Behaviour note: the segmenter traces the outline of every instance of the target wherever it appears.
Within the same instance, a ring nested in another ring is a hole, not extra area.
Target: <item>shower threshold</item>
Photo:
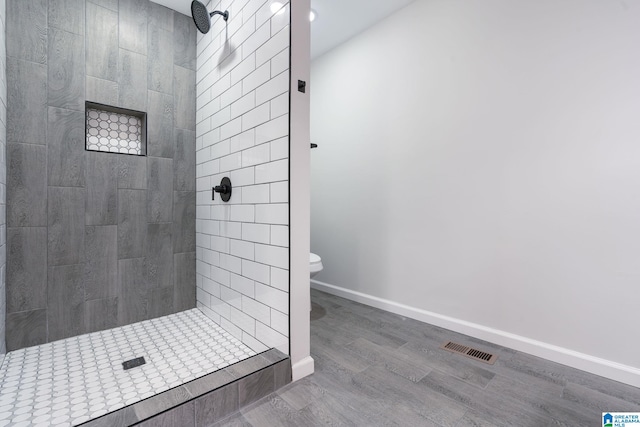
[[[183,404],[192,403],[197,398],[248,376],[252,373],[287,360],[287,356],[276,350],[269,350],[259,355],[212,321],[196,308],[187,311],[108,330],[83,335],[10,352],[6,356],[0,368],[0,426],[24,426],[131,425]],[[134,366],[125,370],[124,362]],[[237,386],[230,391],[237,394]]]

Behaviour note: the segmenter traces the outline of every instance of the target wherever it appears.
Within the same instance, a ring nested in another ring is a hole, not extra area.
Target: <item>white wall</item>
[[[196,138],[196,183],[197,187],[196,236],[197,303],[203,312],[254,350],[276,347],[285,353],[289,351],[289,200],[288,177],[289,137],[289,8],[288,3],[280,14],[273,15],[267,0],[234,0],[208,4],[209,9],[230,10],[228,25],[218,16],[214,16],[212,29],[207,35],[198,37]],[[211,187],[219,185],[223,176],[230,177],[233,187],[231,200],[225,204],[218,195],[211,201]]]
[[[290,307],[292,380],[296,381],[305,376],[312,374],[314,370],[314,362],[310,355],[310,318],[309,314],[310,294],[309,280],[310,220],[310,96],[309,89],[304,93],[297,90],[298,80],[310,82],[310,24],[309,20],[310,0],[296,0],[291,2],[291,75],[290,100],[291,104],[290,121],[290,236]]]
[[[546,0],[537,2],[421,0],[412,4],[312,63],[311,140],[320,146],[312,152],[311,249],[322,257],[325,269],[316,279],[339,288],[334,291],[384,306],[441,324],[640,386],[640,342],[636,341],[640,292],[640,38],[640,3],[597,0]]]

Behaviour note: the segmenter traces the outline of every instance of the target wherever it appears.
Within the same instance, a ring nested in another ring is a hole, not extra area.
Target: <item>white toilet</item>
[[[315,254],[311,253],[310,254],[310,278],[312,278],[323,269],[323,265],[322,262],[321,257]]]

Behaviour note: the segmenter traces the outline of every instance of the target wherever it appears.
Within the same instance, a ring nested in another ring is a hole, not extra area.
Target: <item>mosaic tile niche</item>
[[[86,109],[86,149],[90,151],[97,151],[136,155],[140,156],[146,154],[146,126],[144,113],[107,108],[101,108],[94,104],[88,103]]]

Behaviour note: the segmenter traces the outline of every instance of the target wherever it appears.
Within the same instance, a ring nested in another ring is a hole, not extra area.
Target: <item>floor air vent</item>
[[[440,348],[454,353],[461,354],[473,359],[486,363],[490,364],[494,364],[498,356],[472,348],[456,343],[449,341],[441,346]]]

